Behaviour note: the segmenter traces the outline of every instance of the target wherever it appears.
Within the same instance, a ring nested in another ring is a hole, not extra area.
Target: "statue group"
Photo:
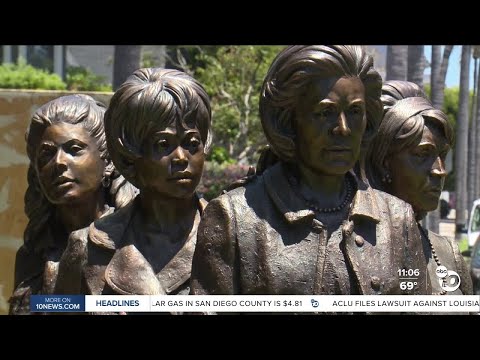
[[[255,171],[208,204],[196,192],[212,140],[210,99],[199,81],[180,71],[157,68],[140,69],[133,73],[114,94],[107,109],[86,95],[63,96],[44,105],[33,116],[26,136],[29,164],[25,210],[29,220],[22,245],[17,254],[15,270],[15,289],[10,301],[10,314],[29,313],[30,294],[136,294],[140,295],[177,294],[339,295],[358,294],[445,294],[434,271],[440,264],[460,274],[462,284],[453,294],[472,294],[471,279],[456,242],[422,228],[421,219],[437,207],[446,176],[445,158],[454,141],[453,131],[443,111],[434,108],[419,86],[405,81],[382,82],[370,56],[359,46],[287,46],[273,61],[263,82],[259,105],[261,123],[269,146],[264,149]],[[418,269],[417,285],[412,289],[400,289],[399,269]]]

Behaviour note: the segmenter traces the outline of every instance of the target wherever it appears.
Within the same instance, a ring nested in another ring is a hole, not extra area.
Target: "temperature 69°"
[[[413,290],[414,288],[417,284],[417,282],[409,281],[402,281],[404,282],[400,282],[400,289],[403,290]]]

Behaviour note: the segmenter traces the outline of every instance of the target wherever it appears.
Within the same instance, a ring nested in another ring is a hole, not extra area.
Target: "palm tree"
[[[472,119],[475,119],[475,137],[476,143],[474,147],[475,150],[473,158],[477,160],[474,166],[475,171],[473,177],[475,181],[474,187],[473,198],[476,199],[480,197],[480,144],[477,138],[480,134],[480,71],[477,70],[477,78],[473,80],[476,81],[476,106],[475,117]],[[480,45],[475,45],[473,52],[477,62],[480,57]]]
[[[446,73],[448,68],[449,58],[454,46],[450,45],[445,46],[442,57],[442,45],[432,45],[431,70],[431,100],[434,107],[441,109],[443,108]],[[434,232],[439,233],[439,228],[440,212],[438,207],[435,211],[429,212],[425,220],[425,227]]]
[[[478,174],[476,170],[477,166],[476,150],[477,146],[477,131],[476,120],[477,110],[478,74],[478,64],[479,50],[478,46],[473,46],[474,70],[474,84],[472,104],[471,108],[469,125],[468,136],[468,165],[467,170],[468,174],[467,181],[467,208],[469,208],[477,196],[476,189],[477,178]]]
[[[455,156],[455,176],[456,206],[456,224],[457,232],[466,225],[467,195],[467,185],[466,181],[467,173],[466,169],[467,163],[468,132],[469,96],[469,74],[471,50],[471,45],[463,45],[462,49],[460,79],[459,108],[457,122],[457,130]]]
[[[408,57],[407,80],[417,84],[423,89],[423,81],[425,65],[424,52],[424,45],[408,45]]]
[[[140,68],[141,50],[141,45],[115,45],[114,50],[114,58],[113,81],[113,89],[114,91],[136,70]]]
[[[449,45],[445,46],[442,58],[442,52],[441,45],[432,45],[431,78],[431,100],[434,107],[437,108],[442,109],[444,101],[444,96],[445,80],[448,67],[449,58],[451,53],[453,49],[453,45]]]
[[[407,69],[408,47],[407,45],[387,45],[386,80],[406,80]]]

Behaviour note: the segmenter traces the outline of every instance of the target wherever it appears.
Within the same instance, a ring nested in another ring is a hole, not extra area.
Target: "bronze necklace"
[[[310,209],[318,213],[333,213],[338,212],[344,208],[352,200],[355,186],[352,183],[352,181],[348,175],[344,176],[346,192],[344,200],[338,206],[329,208],[323,208],[319,207],[317,203],[313,200],[306,198],[300,190],[299,180],[294,176],[290,173],[288,177],[288,181],[297,195],[302,198]]]
[[[428,235],[428,234],[419,223],[417,223],[420,231],[423,236],[428,242],[430,246],[432,254],[433,257],[438,267],[442,266],[436,253],[432,243]],[[443,290],[439,293],[432,293],[432,295],[446,295],[447,293],[447,291],[442,289]]]

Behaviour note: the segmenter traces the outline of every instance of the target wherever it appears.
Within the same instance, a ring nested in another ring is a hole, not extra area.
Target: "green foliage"
[[[197,45],[193,46],[167,46],[166,51],[166,67],[178,69],[192,75],[195,71],[195,69],[207,67],[203,59],[204,55],[215,56],[216,52],[221,46],[211,45],[202,46]],[[203,53],[203,57],[199,55]]]
[[[195,70],[194,75],[204,86],[212,100],[213,129],[216,144],[228,150],[228,155],[239,161],[253,163],[256,149],[266,143],[258,113],[259,96],[263,80],[273,59],[283,47],[279,46],[223,46],[211,47],[202,48],[195,56],[195,60],[198,66]]]
[[[24,59],[20,58],[16,64],[4,64],[0,66],[0,88],[9,89],[36,89],[59,90],[64,90],[68,87],[57,74],[51,74],[44,70],[39,69],[27,64]]]
[[[448,117],[451,124],[456,132],[456,126],[458,113],[459,103],[459,87],[453,87],[451,88],[446,88],[444,92],[444,102],[442,110],[446,113]]]
[[[469,247],[468,242],[468,238],[464,237],[458,242],[458,245],[460,253],[464,252],[464,251],[468,250]]]
[[[212,161],[219,164],[228,163],[226,164],[231,164],[235,163],[235,160],[230,157],[227,150],[224,147],[214,146],[207,158],[208,161]]]
[[[215,162],[206,162],[204,168],[203,176],[197,190],[208,201],[218,196],[232,183],[246,176],[250,166],[244,165],[223,163],[222,165]]]
[[[445,88],[444,93],[444,102],[442,110],[448,117],[450,122],[453,127],[456,133],[456,127],[459,105],[459,87],[458,87]],[[469,122],[472,118],[471,113],[472,109],[471,105],[473,101],[473,91],[470,91],[469,106]],[[425,85],[425,91],[430,98],[431,89],[430,85]]]
[[[66,80],[68,89],[74,91],[97,91],[112,92],[112,86],[105,82],[105,77],[94,74],[90,69],[82,66],[73,66],[67,68]]]
[[[156,65],[157,61],[155,57],[151,51],[143,51],[141,55],[141,59],[140,66],[142,68],[150,68],[158,66]]]

